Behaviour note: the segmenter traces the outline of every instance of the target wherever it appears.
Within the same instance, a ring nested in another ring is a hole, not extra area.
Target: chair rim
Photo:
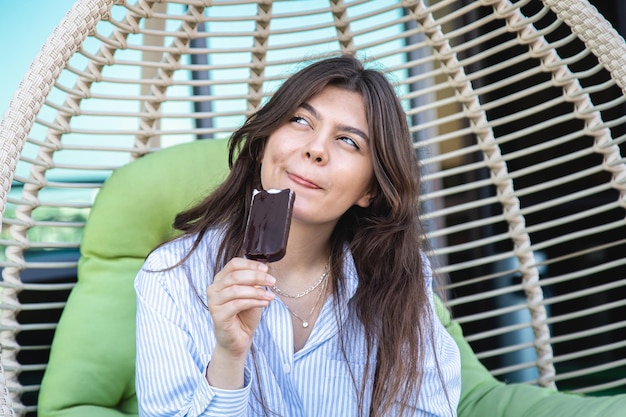
[[[111,6],[122,2],[116,0],[78,0],[52,33],[31,65],[0,124],[0,143],[2,147],[0,154],[0,221],[3,216],[16,167],[27,139],[40,109],[70,56],[76,52],[98,22],[108,19]],[[500,145],[492,131],[494,127],[488,119],[463,68],[450,48],[448,35],[442,31],[432,16],[431,10],[419,2],[407,2],[407,7],[412,15],[422,26],[438,54],[443,58],[446,75],[454,85],[468,117],[473,123],[478,142],[477,146],[490,163],[506,211],[505,218],[512,227],[517,256],[524,272],[524,287],[528,292],[531,307],[533,327],[540,341],[549,341],[550,337],[542,290],[530,240],[523,228],[524,219],[507,170],[501,159]],[[573,32],[600,61],[626,95],[626,42],[587,0],[543,0],[544,4],[569,26]],[[579,113],[580,117],[591,123],[589,132],[597,141],[596,150],[604,155],[606,162],[602,167],[615,177],[611,184],[620,194],[619,204],[626,209],[626,165],[610,163],[621,158],[619,147],[601,130],[593,130],[595,124],[600,124],[597,109],[591,114]],[[491,6],[512,31],[517,31],[521,40],[536,48],[538,54],[543,53],[541,40],[528,34],[527,27],[517,28],[520,7],[527,2],[522,1],[513,5],[507,0],[481,0],[480,4]],[[538,344],[541,385],[555,386],[555,370],[551,359],[553,354],[549,343]],[[580,86],[564,77],[563,90],[582,109],[587,107],[585,94],[580,94]],[[551,57],[546,52],[545,67],[555,75],[562,75],[559,67],[550,67]],[[13,345],[15,340],[2,340],[1,344]],[[20,282],[6,283],[19,288]]]

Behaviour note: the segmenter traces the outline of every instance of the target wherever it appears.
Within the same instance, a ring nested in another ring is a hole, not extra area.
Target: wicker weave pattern
[[[27,393],[35,393],[45,363],[29,361],[24,354],[45,355],[55,323],[74,281],[65,277],[46,281],[33,278],[43,269],[71,276],[84,219],[102,182],[117,167],[160,148],[199,137],[225,137],[252,113],[293,70],[307,60],[339,53],[356,54],[389,74],[407,111],[416,148],[423,162],[425,219],[439,273],[448,279],[449,303],[480,358],[496,376],[584,392],[598,392],[626,385],[626,378],[607,371],[626,368],[626,275],[625,240],[626,164],[623,156],[626,139],[626,45],[621,37],[587,1],[525,0],[355,1],[323,0],[287,1],[150,1],[78,0],[35,58],[0,125],[0,206],[3,228],[0,244],[4,247],[0,339],[7,382],[18,415],[37,410]],[[40,256],[39,250],[75,254],[59,261]],[[38,339],[21,344],[19,337]]]
[[[9,391],[7,387],[3,368],[1,362],[0,365],[0,416],[5,417],[14,417],[15,413],[12,406],[12,402]],[[1,346],[0,348],[0,355],[1,353]]]
[[[572,32],[576,34],[597,57],[602,64],[608,69],[619,86],[626,92],[626,49],[623,40],[615,30],[598,12],[593,6],[586,2],[543,0],[557,15],[564,22],[572,28]]]

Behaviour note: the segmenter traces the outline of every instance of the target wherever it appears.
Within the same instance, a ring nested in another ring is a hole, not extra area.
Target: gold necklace
[[[320,277],[317,282],[316,282],[310,287],[303,291],[299,293],[294,295],[286,293],[275,285],[270,287],[273,292],[279,295],[289,298],[296,299],[301,298],[305,296],[316,289],[325,279],[328,275],[329,271],[329,265],[330,259],[326,265]]]
[[[318,305],[326,289],[326,282],[319,293],[318,297],[312,307],[308,314],[306,319],[301,317],[297,314],[285,303],[284,304],[288,311],[296,318],[302,322],[302,327],[305,328],[309,327],[310,324],[309,321]]]

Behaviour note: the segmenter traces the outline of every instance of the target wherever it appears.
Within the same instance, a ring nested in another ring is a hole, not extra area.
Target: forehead
[[[325,117],[348,117],[359,123],[367,125],[367,119],[366,108],[362,94],[347,89],[329,85],[300,105],[310,111],[316,116],[320,118]]]

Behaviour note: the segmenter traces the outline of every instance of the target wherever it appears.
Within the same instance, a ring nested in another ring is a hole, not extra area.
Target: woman
[[[174,226],[184,232],[183,236],[163,245],[150,254],[135,283],[137,295],[137,389],[141,416],[243,416],[266,415],[293,416],[455,416],[460,389],[460,364],[457,346],[434,316],[430,267],[421,253],[422,232],[418,210],[419,172],[404,113],[391,85],[380,72],[365,69],[356,58],[340,57],[316,62],[290,77],[264,106],[230,137],[230,174],[224,182],[199,205],[177,216]],[[280,261],[267,264],[242,257],[242,242],[252,194],[253,189],[291,189],[296,195],[286,254]]]

